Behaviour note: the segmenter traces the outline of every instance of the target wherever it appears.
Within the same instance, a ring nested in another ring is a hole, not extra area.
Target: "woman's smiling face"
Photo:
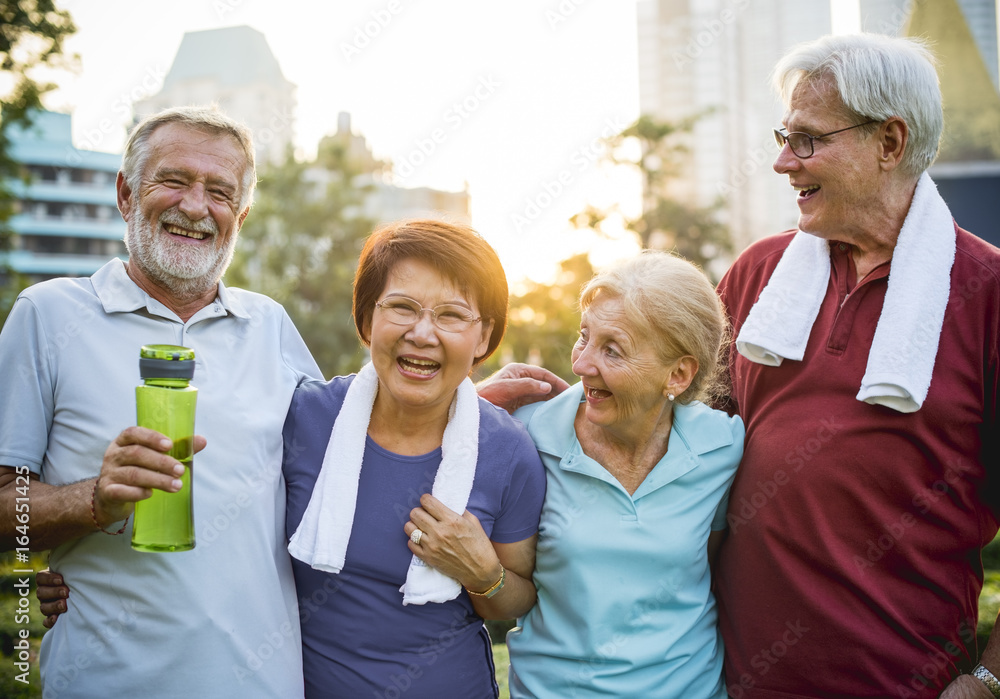
[[[626,429],[658,420],[666,401],[665,390],[671,369],[662,362],[652,341],[629,322],[621,299],[600,293],[582,314],[580,336],[572,351],[573,371],[583,380],[586,400],[586,419],[598,426]]]
[[[423,312],[414,324],[407,326],[391,323],[382,309],[376,308],[371,318],[370,347],[372,362],[379,377],[380,387],[379,397],[406,409],[448,408],[458,387],[471,371],[475,359],[486,352],[493,325],[493,320],[482,319],[461,332],[444,332],[434,324],[430,313]],[[469,310],[474,318],[481,316],[475,300],[459,290],[454,281],[444,276],[432,266],[419,259],[403,259],[391,269],[379,301],[402,297],[416,301],[425,309],[432,309],[443,304],[457,305]]]

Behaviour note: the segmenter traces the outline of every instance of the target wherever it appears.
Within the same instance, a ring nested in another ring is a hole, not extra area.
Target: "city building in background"
[[[16,273],[25,275],[32,283],[60,276],[84,276],[92,274],[113,257],[125,258],[127,254],[123,242],[126,226],[117,208],[115,181],[121,160],[119,155],[75,149],[72,144],[70,115],[51,112],[40,112],[35,116],[33,125],[25,129],[17,127],[11,129],[12,158],[21,163],[29,178],[27,183],[20,180],[7,183],[18,199],[18,212],[10,222],[15,233],[12,251],[0,254],[0,259]]]
[[[471,224],[471,198],[467,188],[462,191],[448,191],[425,187],[404,188],[392,184],[388,179],[391,172],[391,163],[377,159],[364,136],[353,132],[349,112],[339,112],[337,119],[337,131],[322,138],[317,151],[322,152],[332,144],[339,144],[345,151],[352,168],[361,175],[356,179],[357,185],[367,187],[369,191],[359,213],[363,217],[379,223],[385,223],[405,218],[444,218],[457,222]],[[322,191],[328,183],[330,172],[318,166],[310,169],[306,174],[308,180],[318,185],[317,191]]]
[[[808,3],[780,0],[639,0],[637,7],[640,111],[663,121],[677,122],[704,113],[694,126],[672,195],[705,208],[722,199],[722,221],[729,226],[735,249],[740,250],[757,238],[796,226],[797,208],[786,179],[775,176],[770,167],[777,153],[771,130],[780,124],[783,108],[769,84],[770,70],[791,45],[831,32],[830,12],[826,3]]]
[[[123,241],[126,225],[117,209],[115,181],[121,162],[121,155],[73,148],[70,115],[42,111],[29,129],[12,129],[12,157],[24,165],[30,183],[16,181],[9,184],[19,200],[18,213],[12,218],[13,250],[0,254],[0,275],[5,265],[33,283],[57,276],[88,276],[113,257],[128,259]],[[262,33],[246,26],[186,33],[160,92],[134,105],[133,125],[143,117],[169,107],[215,103],[223,112],[246,124],[254,132],[259,173],[266,176],[267,167],[283,162],[292,145],[296,106],[294,85],[286,80]],[[441,217],[469,223],[471,216],[469,191],[449,192],[426,187],[404,188],[392,185],[387,177],[389,164],[376,160],[364,137],[352,132],[349,113],[338,114],[335,131],[323,140],[341,141],[359,173],[358,185],[370,190],[356,215],[381,223],[408,217]],[[325,175],[319,167],[310,172],[319,192]]]
[[[266,177],[266,166],[284,161],[293,140],[296,106],[294,85],[285,79],[277,59],[269,48],[264,34],[248,26],[225,28],[185,33],[161,91],[134,105],[136,121],[147,115],[173,106],[215,104],[226,114],[244,123],[252,130],[257,149],[258,169]],[[354,166],[367,176],[364,183],[373,185],[361,214],[379,222],[408,217],[444,215],[470,218],[469,192],[446,192],[428,188],[407,189],[394,186],[383,175],[388,165],[377,160],[363,136],[353,133],[349,114],[342,112],[337,115],[336,129],[323,139],[342,142]],[[328,174],[315,167],[308,175],[321,189]]]
[[[781,122],[783,108],[768,80],[775,63],[796,43],[814,39],[831,32],[830,2],[804,3],[788,0],[639,0],[637,6],[640,112],[674,123],[702,113],[694,127],[671,195],[707,207],[722,198],[721,218],[729,227],[737,252],[756,239],[795,227],[799,212],[786,178],[775,175],[770,167],[777,154],[770,131]],[[1000,127],[996,0],[860,0],[861,28],[866,31],[927,37],[938,57],[946,115],[941,155],[931,173],[960,224],[996,244],[995,224],[986,227],[986,205],[994,206],[1000,187],[1000,147],[996,146]]]
[[[136,120],[170,107],[215,104],[223,112],[247,125],[254,135],[258,164],[282,161],[294,138],[294,117],[296,108],[295,85],[286,79],[263,34],[247,25],[185,33],[160,92],[133,104]]]

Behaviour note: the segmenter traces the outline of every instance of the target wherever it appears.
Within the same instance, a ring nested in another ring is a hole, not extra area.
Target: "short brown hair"
[[[586,310],[599,294],[606,294],[622,300],[626,317],[634,326],[647,334],[655,344],[660,358],[666,365],[688,354],[698,361],[699,369],[689,387],[677,400],[684,404],[698,399],[709,403],[720,391],[720,359],[728,340],[728,325],[721,301],[710,281],[698,267],[677,255],[661,251],[646,250],[618,263],[596,275],[581,289],[580,310]]]
[[[367,238],[361,252],[353,286],[353,317],[359,337],[366,347],[371,343],[369,335],[375,304],[385,288],[390,272],[396,264],[407,259],[417,259],[433,267],[474,300],[485,322],[493,319],[494,325],[486,353],[474,359],[477,366],[493,353],[502,340],[506,328],[508,305],[508,286],[504,271],[496,252],[478,233],[466,225],[430,219],[417,219],[394,222],[378,228]]]

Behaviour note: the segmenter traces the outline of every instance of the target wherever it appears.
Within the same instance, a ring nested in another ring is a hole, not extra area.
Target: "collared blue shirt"
[[[511,659],[510,688],[512,697],[577,697],[606,696],[689,699],[726,697],[722,675],[723,654],[706,550],[709,532],[724,528],[728,491],[743,452],[743,421],[697,403],[676,406],[667,452],[631,496],[605,468],[582,452],[573,424],[584,392],[580,383],[552,400],[520,409],[515,415],[526,424],[546,468],[547,490],[541,518],[534,581],[538,590],[538,604],[522,619],[522,628],[507,636]]]

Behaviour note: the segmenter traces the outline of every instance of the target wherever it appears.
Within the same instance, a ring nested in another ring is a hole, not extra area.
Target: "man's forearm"
[[[23,476],[19,477],[12,469],[3,469],[4,473],[0,477],[0,548],[5,551],[21,547],[23,542],[32,551],[47,550],[66,542],[97,531],[91,513],[91,500],[95,479],[59,486],[43,483],[32,477],[26,484]]]
[[[970,674],[963,674],[956,677],[945,689],[941,695],[941,699],[993,699],[994,694],[984,681]],[[1000,631],[995,624],[988,642],[980,658],[979,663],[996,677],[1000,677]],[[1000,616],[996,622],[1000,623]]]
[[[1000,677],[1000,629],[997,628],[1000,623],[1000,616],[999,614],[986,646],[981,655],[979,663],[991,672],[995,676]]]

